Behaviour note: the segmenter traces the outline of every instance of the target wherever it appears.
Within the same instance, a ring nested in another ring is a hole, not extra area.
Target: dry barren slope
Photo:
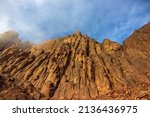
[[[150,23],[144,26],[140,29],[134,32],[131,36],[126,39],[122,45],[119,44],[106,39],[101,43],[89,38],[87,35],[82,35],[80,32],[57,39],[45,41],[44,43],[37,45],[33,45],[28,43],[24,43],[19,40],[15,32],[8,32],[12,35],[15,35],[13,39],[9,37],[7,33],[3,34],[0,38],[6,38],[13,43],[9,44],[4,41],[0,41],[0,85],[0,98],[3,99],[150,99],[150,32]]]

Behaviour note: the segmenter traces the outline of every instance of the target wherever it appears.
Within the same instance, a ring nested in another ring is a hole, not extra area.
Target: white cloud
[[[1,17],[0,20],[0,33],[2,33],[10,29],[8,25],[8,21],[9,22],[7,18]]]
[[[94,1],[88,0],[1,0],[0,7],[0,30],[1,32],[9,29],[13,29],[21,33],[21,37],[27,39],[39,42],[46,38],[51,38],[73,32],[80,29],[83,33],[87,33],[91,36],[97,38],[113,38],[117,39],[123,37],[122,35],[127,35],[129,32],[134,30],[137,26],[142,25],[150,19],[150,12],[144,10],[150,7],[146,4],[140,1],[140,3],[129,0],[123,1],[125,0],[109,0],[109,2],[105,0],[92,0]],[[142,16],[140,15],[146,13]]]
[[[45,4],[46,2],[47,4],[47,0],[34,0],[37,6],[41,6]]]

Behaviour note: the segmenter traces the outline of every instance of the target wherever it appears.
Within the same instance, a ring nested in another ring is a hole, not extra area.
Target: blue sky
[[[64,36],[68,34],[71,34],[77,31],[81,31],[84,34],[88,34],[90,38],[94,38],[100,42],[105,38],[108,38],[112,40],[120,43],[134,31],[150,21],[150,0],[0,0],[0,33],[9,30],[15,30],[20,33],[20,38],[32,41],[36,43],[40,43],[46,39],[50,39],[59,37]]]

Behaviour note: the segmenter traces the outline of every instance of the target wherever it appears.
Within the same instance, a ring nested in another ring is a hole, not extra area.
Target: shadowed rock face
[[[45,41],[44,43],[39,45],[35,45],[28,43],[21,42],[15,32],[8,32],[11,36],[7,36],[7,33],[0,35],[0,46],[0,99],[150,99],[150,55],[150,23],[144,26],[140,29],[134,32],[131,36],[126,39],[122,45],[119,45],[118,43],[110,41],[109,39],[104,39],[103,43],[100,43],[95,40],[91,39],[86,35],[82,35],[80,32],[57,39]],[[13,35],[15,39],[11,42],[10,37],[12,38]],[[7,41],[8,40],[6,44],[4,37]],[[11,44],[8,44],[9,41]]]

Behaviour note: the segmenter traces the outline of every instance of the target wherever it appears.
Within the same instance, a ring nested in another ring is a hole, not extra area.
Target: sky
[[[70,34],[72,34],[77,31],[81,31],[83,35],[84,34],[88,34],[90,38],[96,39],[97,41],[102,42],[103,39],[108,38],[119,43],[121,43],[126,38],[134,31],[150,21],[150,0],[0,0],[0,34],[8,30],[16,30],[19,34],[21,39],[31,41],[35,43],[40,43],[48,39],[58,38]]]

